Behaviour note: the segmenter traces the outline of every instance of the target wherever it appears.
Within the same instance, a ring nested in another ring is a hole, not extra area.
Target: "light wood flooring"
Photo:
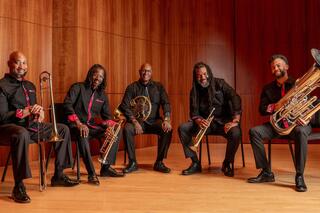
[[[320,212],[320,145],[309,144],[308,159],[305,174],[305,178],[308,188],[308,192],[300,193],[294,191],[294,170],[288,147],[284,144],[272,145],[272,165],[276,178],[276,183],[256,184],[250,184],[245,181],[249,177],[256,176],[259,171],[255,167],[252,151],[249,144],[245,145],[246,168],[242,167],[240,148],[237,154],[235,166],[235,178],[224,177],[220,170],[225,151],[225,144],[210,144],[213,163],[209,168],[206,155],[203,156],[203,173],[189,176],[180,175],[181,171],[190,165],[190,161],[184,159],[181,145],[175,143],[170,146],[168,158],[165,162],[173,171],[169,174],[163,174],[152,170],[156,152],[156,146],[137,150],[137,157],[140,170],[130,174],[123,178],[100,178],[101,185],[99,187],[86,184],[87,177],[82,164],[82,183],[78,186],[72,188],[48,187],[46,191],[38,192],[38,168],[36,163],[32,163],[33,178],[25,181],[28,193],[33,201],[29,204],[17,204],[10,199],[13,182],[11,167],[9,169],[6,181],[0,185],[0,213],[24,213],[28,212],[37,213],[54,213],[63,212],[78,213],[97,212],[160,213],[178,213],[192,212],[196,213],[215,212]],[[119,152],[115,168],[119,169],[123,168],[123,152]],[[49,182],[53,169],[53,161],[51,161],[48,178]],[[74,178],[76,173],[69,169],[65,172]],[[94,162],[98,173],[100,167],[95,156]],[[2,175],[3,166],[0,170]]]

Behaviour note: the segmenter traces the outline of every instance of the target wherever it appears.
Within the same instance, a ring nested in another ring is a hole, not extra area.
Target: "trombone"
[[[57,128],[57,124],[56,122],[55,111],[53,94],[52,83],[52,76],[48,71],[45,71],[41,72],[39,77],[40,85],[40,105],[43,106],[44,102],[44,98],[43,96],[44,90],[48,89],[49,86],[50,98],[50,103],[51,107],[48,109],[51,111],[52,125],[52,130],[50,138],[49,137],[48,142],[53,142],[51,143],[59,142],[63,141],[63,140],[58,133]],[[39,188],[40,192],[45,190],[47,185],[46,180],[45,155],[45,148],[41,142],[40,134],[39,132],[41,131],[38,131],[38,141],[37,141],[39,148],[39,156],[40,176]],[[40,125],[38,121],[38,130]],[[48,84],[47,86],[45,85]]]

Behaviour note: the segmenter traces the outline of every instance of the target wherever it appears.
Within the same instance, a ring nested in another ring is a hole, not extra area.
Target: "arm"
[[[162,124],[162,128],[164,132],[168,132],[172,130],[171,121],[171,110],[168,95],[164,87],[160,84],[160,101],[163,111],[164,115],[164,119]]]

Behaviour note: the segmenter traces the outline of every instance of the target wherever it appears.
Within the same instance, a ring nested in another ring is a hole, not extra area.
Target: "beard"
[[[208,80],[204,82],[198,81],[197,81],[200,86],[204,88],[206,88],[210,85],[209,84]]]
[[[286,72],[285,70],[279,70],[279,71],[274,73],[274,76],[277,78],[275,79],[279,79],[285,76]]]

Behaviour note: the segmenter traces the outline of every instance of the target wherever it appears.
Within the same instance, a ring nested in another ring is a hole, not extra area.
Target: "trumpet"
[[[200,129],[193,141],[192,145],[190,146],[190,150],[191,149],[196,152],[198,149],[198,147],[204,135],[211,123],[214,117],[213,113],[215,109],[216,108],[213,108],[210,113],[206,120],[208,123],[207,127],[201,128]]]
[[[112,127],[108,127],[106,130],[106,137],[102,146],[100,149],[101,156],[99,157],[98,161],[103,164],[109,164],[110,162],[108,159],[108,155],[113,145],[117,140],[121,129],[121,127],[125,120],[122,116],[122,113],[117,107],[114,113],[114,118],[120,120]],[[110,133],[111,131],[111,135]]]

